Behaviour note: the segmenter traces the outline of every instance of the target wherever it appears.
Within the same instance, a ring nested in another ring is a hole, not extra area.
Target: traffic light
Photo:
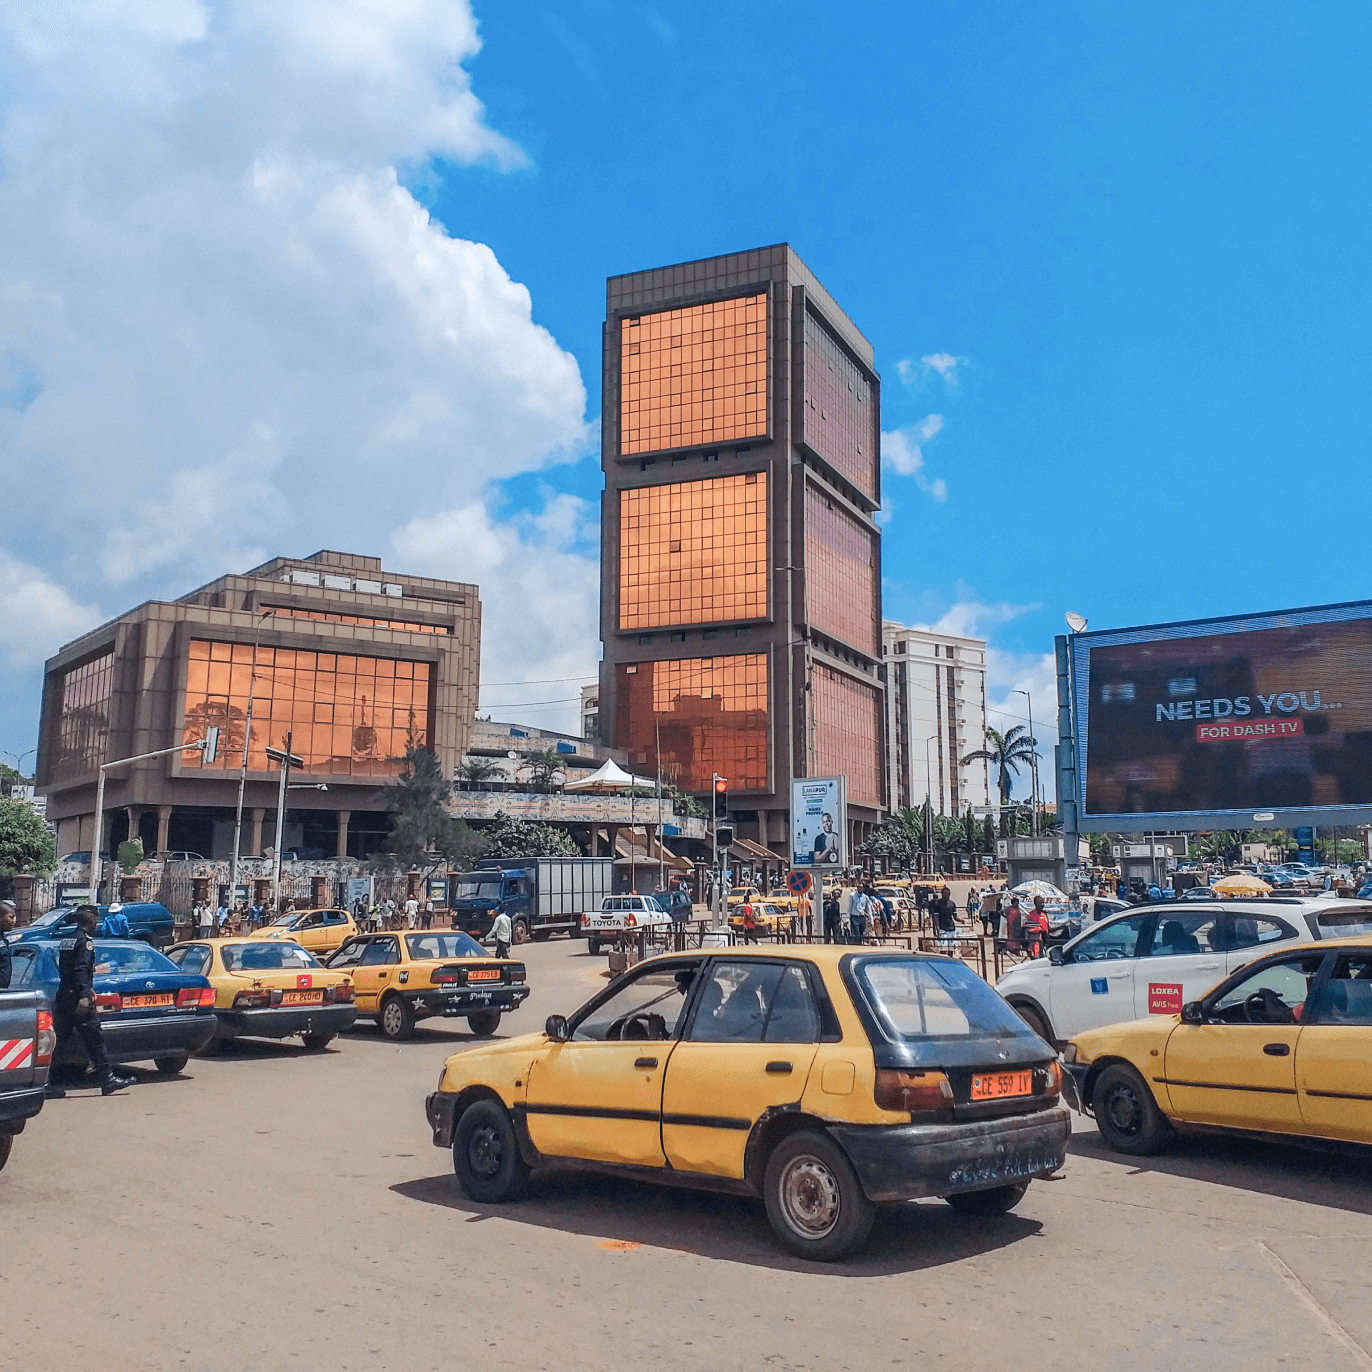
[[[716,846],[721,850],[731,847],[735,838],[735,832],[733,824],[723,824],[716,827],[715,836]]]
[[[726,819],[728,815],[728,785],[727,778],[716,775],[713,780],[713,815],[716,820]]]

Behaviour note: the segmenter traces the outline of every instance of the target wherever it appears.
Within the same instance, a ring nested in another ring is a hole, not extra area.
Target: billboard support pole
[[[1062,825],[1066,882],[1069,895],[1079,894],[1080,879],[1077,799],[1078,793],[1072,686],[1072,646],[1075,635],[1057,635],[1054,640],[1057,683],[1059,741],[1055,748],[1058,814]]]

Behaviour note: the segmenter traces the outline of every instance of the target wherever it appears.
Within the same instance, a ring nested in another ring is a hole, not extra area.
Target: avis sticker
[[[1149,983],[1149,1014],[1175,1014],[1181,1012],[1183,989],[1180,984],[1169,983]]]
[[[1107,978],[1092,978],[1090,982],[1092,995],[1103,995],[1108,994],[1108,982]]]

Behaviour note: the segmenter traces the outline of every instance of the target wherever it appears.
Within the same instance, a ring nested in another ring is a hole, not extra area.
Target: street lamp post
[[[279,763],[281,770],[276,821],[273,881],[273,909],[279,914],[280,904],[281,852],[283,837],[285,804],[289,773],[292,767],[302,768],[305,761],[291,752],[293,733],[287,732],[284,749],[265,749],[268,759]]]
[[[926,738],[926,778],[925,839],[927,871],[931,876],[933,872],[933,843],[931,798],[932,792],[932,768],[929,750],[929,744],[941,737],[937,733]]]
[[[248,701],[237,800],[230,886],[230,900],[234,899],[238,884],[242,821],[251,736],[253,706],[255,693],[256,665],[262,620],[276,612],[269,609],[259,614],[255,630],[250,675]]]
[[[1035,737],[1032,713],[1032,698],[1028,689],[1016,688],[1013,693],[1024,694],[1028,703],[1029,731],[1032,750],[1031,755],[1031,785],[1032,789],[1031,834],[1037,837],[1038,829],[1038,797],[1039,791],[1037,742]]]

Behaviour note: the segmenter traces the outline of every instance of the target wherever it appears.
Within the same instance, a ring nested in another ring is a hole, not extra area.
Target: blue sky
[[[452,0],[423,0],[424,19],[381,35],[389,60],[366,73],[392,107],[346,93],[305,20],[285,38],[297,75],[283,83],[230,22],[240,5],[164,0],[164,28],[91,39],[94,62],[161,73],[171,90],[198,47],[280,91],[278,105],[196,106],[170,174],[158,117],[108,96],[142,190],[97,212],[125,231],[170,183],[258,188],[245,243],[283,266],[220,298],[204,282],[226,251],[189,211],[162,262],[168,313],[221,340],[226,362],[183,428],[166,422],[157,350],[128,351],[128,332],[165,326],[110,299],[104,321],[59,340],[34,316],[9,329],[0,458],[62,464],[70,477],[113,428],[145,484],[140,509],[118,496],[54,514],[49,489],[22,484],[1,586],[50,610],[11,633],[0,748],[30,747],[36,719],[38,622],[75,629],[150,595],[180,593],[261,549],[304,551],[370,530],[390,562],[474,568],[488,606],[487,678],[498,714],[566,721],[563,705],[514,711],[517,702],[565,698],[541,683],[594,671],[594,605],[578,590],[594,558],[600,329],[606,274],[789,240],[873,342],[884,384],[887,616],[989,635],[995,700],[1026,684],[1049,717],[1051,640],[1072,608],[1096,628],[1360,598],[1369,594],[1355,519],[1363,484],[1368,308],[1369,11],[1363,6],[886,5],[475,4],[479,53]],[[54,194],[31,126],[44,121],[91,157],[67,179],[100,178],[100,137],[32,40],[14,29],[0,55],[11,78],[0,223]],[[452,238],[483,246],[531,299],[530,321],[477,252],[452,252],[449,277],[407,276],[413,263],[374,247],[369,262],[407,304],[358,296],[355,244],[399,241],[404,206],[383,191],[390,168]],[[438,344],[416,324],[416,300],[459,298],[473,279],[487,295],[493,339],[427,373]],[[45,385],[83,347],[140,397],[39,425]],[[281,370],[335,331],[368,343],[322,367],[378,406],[331,430],[326,382],[310,370],[264,402]],[[259,498],[180,545],[176,513],[155,494],[177,480],[214,491],[225,471]],[[29,278],[74,298],[91,263],[51,248],[49,233],[23,257]],[[53,548],[74,520],[110,536],[98,560]],[[243,299],[268,301],[284,280],[305,302],[288,320]],[[373,434],[332,482],[329,465],[373,419]],[[334,258],[320,210],[357,231]],[[114,251],[97,263],[131,292],[141,283]],[[414,485],[408,507],[372,503],[397,477]],[[308,234],[319,299],[307,296],[297,238]],[[383,378],[405,367],[428,382],[388,397]],[[454,393],[469,407],[434,421],[431,397]],[[443,103],[464,82],[486,113]],[[270,377],[242,358],[280,348]],[[344,132],[311,126],[297,112],[319,109]],[[524,427],[479,409],[487,391]],[[522,581],[530,555],[549,569],[544,583]],[[493,382],[483,357],[508,346]],[[229,347],[249,327],[259,347]]]

